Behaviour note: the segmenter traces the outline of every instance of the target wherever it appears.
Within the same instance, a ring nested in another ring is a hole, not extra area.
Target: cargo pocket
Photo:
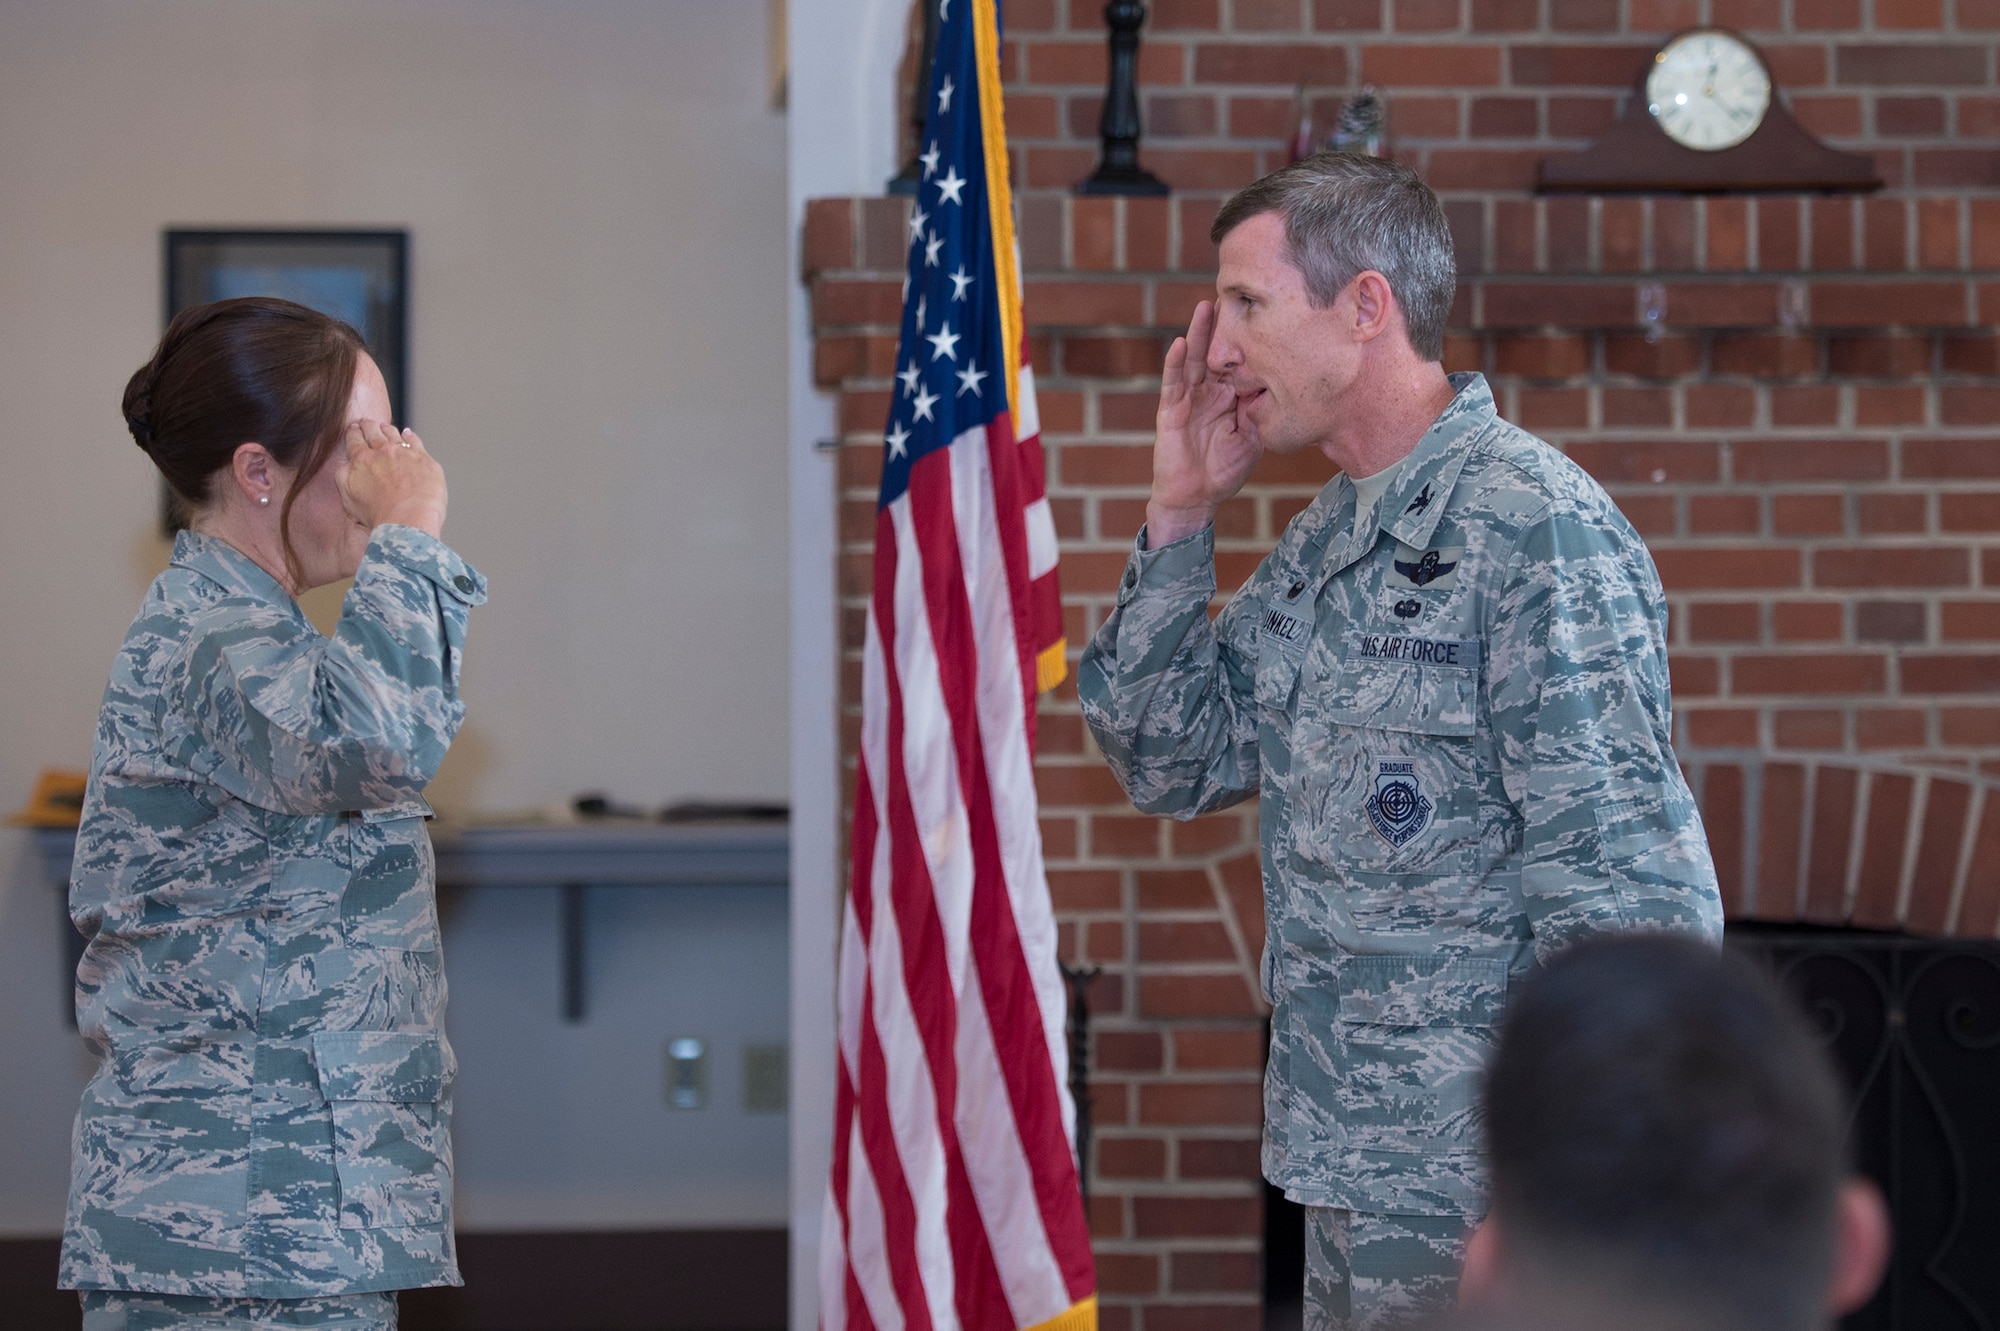
[[[1428,1154],[1478,1149],[1480,1136],[1479,1097],[1482,1076],[1505,1000],[1507,973],[1504,961],[1405,955],[1345,958],[1333,1014],[1335,1084],[1331,1089],[1344,1144],[1353,1149]]]
[[[432,809],[419,799],[383,809],[362,811],[349,827],[351,877],[341,897],[340,916],[344,939],[351,945],[419,952],[435,951],[438,945],[434,858],[426,824]]]
[[[344,1229],[426,1227],[446,1222],[451,1185],[448,1088],[454,1063],[449,1047],[441,1034],[354,1031],[317,1033],[312,1039],[321,1093],[331,1106],[334,1156],[339,1195],[339,1225]]]

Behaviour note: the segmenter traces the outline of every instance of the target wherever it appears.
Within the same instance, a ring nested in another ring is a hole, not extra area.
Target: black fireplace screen
[[[2000,1331],[2000,942],[1918,939],[1843,929],[1731,925],[1730,945],[1767,966],[1804,1005],[1845,1076],[1851,1103],[1850,1146],[1856,1165],[1880,1184],[1891,1207],[1896,1239],[1890,1271],[1874,1299],[1842,1322],[1843,1331]],[[1299,1326],[1303,1231],[1300,1209],[1266,1186],[1266,1329]]]
[[[2000,1078],[2000,943],[1917,939],[1848,930],[1731,926],[1730,945],[1764,962],[1804,1004],[1846,1077],[1852,1105],[1850,1140],[1856,1165],[1880,1184],[1889,1200],[1897,1236],[1888,1277],[1873,1301],[1841,1323],[1849,1331],[1982,1331],[2000,1329]]]

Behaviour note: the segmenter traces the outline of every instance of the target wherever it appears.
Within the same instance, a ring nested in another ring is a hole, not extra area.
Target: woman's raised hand
[[[1236,395],[1227,383],[1209,374],[1207,360],[1216,322],[1215,304],[1203,300],[1196,308],[1186,336],[1173,341],[1166,358],[1157,417],[1152,486],[1147,512],[1147,544],[1153,549],[1199,531],[1209,523],[1222,502],[1236,494],[1248,478],[1261,452],[1253,437],[1238,428]]]
[[[360,524],[372,528],[386,523],[409,526],[440,538],[447,507],[447,490],[443,470],[413,431],[377,421],[363,420],[349,426],[344,442],[347,457],[335,477],[346,513]]]

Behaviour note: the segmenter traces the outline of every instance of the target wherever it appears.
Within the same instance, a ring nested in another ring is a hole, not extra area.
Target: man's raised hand
[[[1207,362],[1216,323],[1216,309],[1212,301],[1199,302],[1185,337],[1176,338],[1167,353],[1157,416],[1152,488],[1147,511],[1147,545],[1154,549],[1205,528],[1223,502],[1241,490],[1261,452],[1258,443],[1238,426],[1236,394],[1227,382],[1209,373]]]

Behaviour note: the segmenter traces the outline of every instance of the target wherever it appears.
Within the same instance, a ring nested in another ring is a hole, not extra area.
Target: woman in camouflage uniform
[[[467,611],[484,599],[484,581],[440,541],[447,492],[442,471],[413,433],[394,429],[384,380],[353,328],[290,302],[251,297],[181,313],[125,391],[125,419],[189,516],[168,568],[152,585],[115,662],[101,712],[71,889],[71,915],[90,943],[77,976],[78,1025],[102,1060],[79,1110],[60,1284],[82,1291],[85,1331],[276,1327],[394,1328],[396,1288],[459,1283],[450,1219],[449,1095],[455,1062],[446,1040],[426,787],[464,716],[458,683]],[[294,600],[303,590],[353,577],[334,636],[318,634]]]

